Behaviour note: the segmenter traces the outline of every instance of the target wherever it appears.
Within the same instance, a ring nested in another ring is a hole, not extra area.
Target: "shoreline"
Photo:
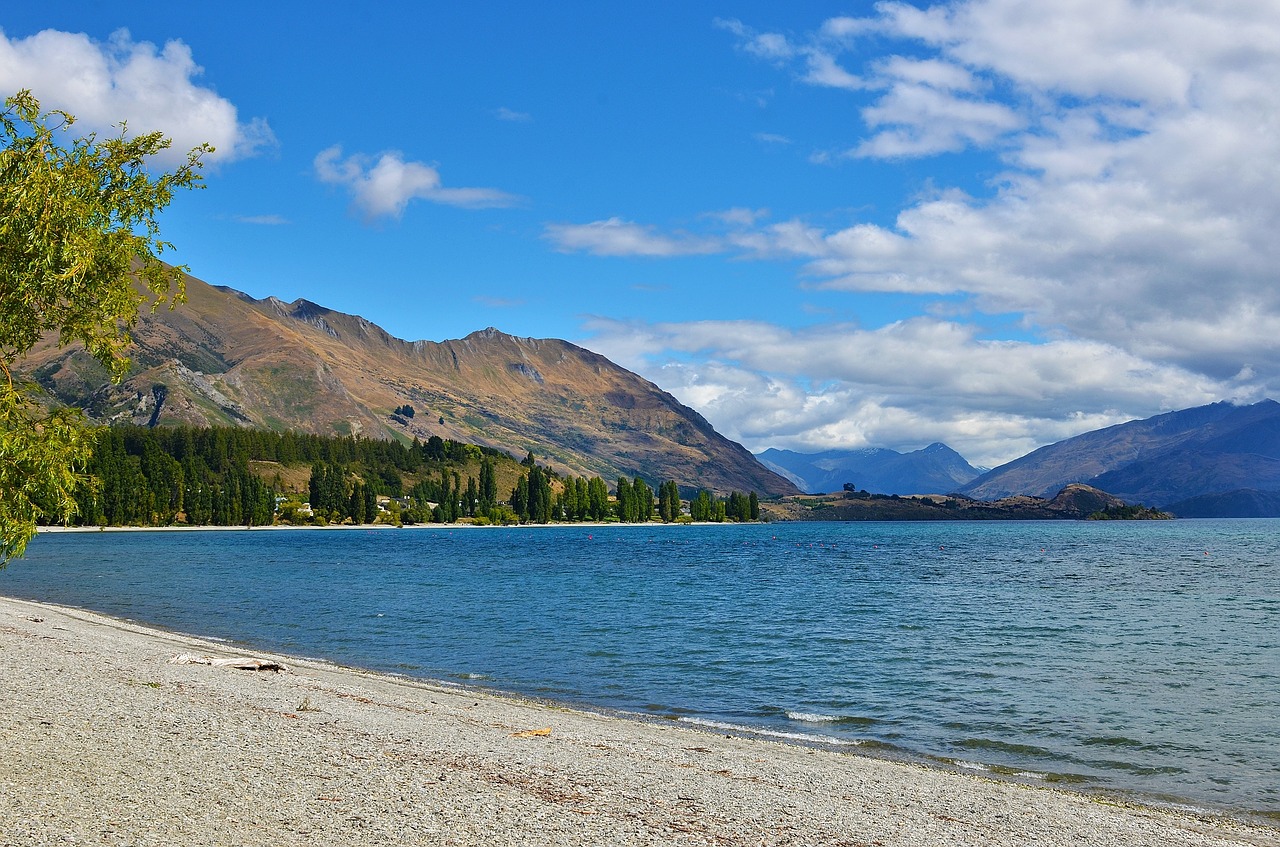
[[[612,527],[625,528],[656,528],[738,526],[764,525],[763,521],[742,523],[734,522],[697,522],[687,523],[651,521],[644,523],[614,522],[564,522],[480,525],[471,523],[423,523],[398,526],[383,524],[284,525],[280,524],[244,526],[203,525],[135,526],[37,526],[37,534],[126,533],[153,532],[191,532],[300,531],[317,532],[350,531],[532,529],[567,528],[599,529]]]
[[[242,655],[232,646],[75,609],[0,596],[0,698],[7,720],[0,724],[0,845],[34,845],[64,840],[188,844],[506,844],[953,844],[1280,845],[1280,829],[1247,820],[963,773],[924,765],[616,714],[594,712],[464,686],[346,668],[314,660],[254,653],[289,667],[282,674],[169,662],[178,654],[224,657]]]

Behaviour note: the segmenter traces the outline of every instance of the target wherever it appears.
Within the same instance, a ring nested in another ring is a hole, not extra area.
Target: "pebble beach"
[[[635,720],[289,657],[252,653],[251,658],[283,670],[245,670],[221,661],[246,656],[236,648],[72,609],[0,597],[0,846],[46,845],[848,845],[1280,845],[1280,829],[1202,811],[1157,807],[846,753],[704,731],[673,723]]]

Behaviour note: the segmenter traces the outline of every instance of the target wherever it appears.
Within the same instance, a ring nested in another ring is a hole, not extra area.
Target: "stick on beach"
[[[240,669],[244,651],[76,610],[0,597],[0,846],[61,844],[198,845],[905,845],[1160,845],[1280,845],[1280,832],[1268,827],[1210,815],[1146,806],[842,753],[596,714],[256,652],[265,669]]]

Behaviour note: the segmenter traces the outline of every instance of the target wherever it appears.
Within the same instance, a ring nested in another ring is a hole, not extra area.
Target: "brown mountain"
[[[77,345],[60,350],[50,338],[33,350],[23,369],[61,401],[82,407],[95,419],[154,425],[181,422],[202,425],[233,425],[379,438],[426,439],[432,435],[500,448],[522,457],[528,450],[561,472],[604,477],[639,476],[654,484],[670,478],[685,488],[707,487],[720,492],[753,490],[765,495],[794,494],[795,486],[762,465],[742,447],[718,434],[705,419],[653,384],[590,351],[561,340],[520,338],[489,328],[461,339],[441,342],[399,340],[363,318],[333,311],[307,301],[257,300],[239,292],[188,278],[186,303],[173,311],[145,312],[134,332],[133,369],[122,384],[110,385],[105,371]]]

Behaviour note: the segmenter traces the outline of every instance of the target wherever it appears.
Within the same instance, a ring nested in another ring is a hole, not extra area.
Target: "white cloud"
[[[238,222],[254,225],[276,226],[289,224],[291,222],[282,216],[274,214],[266,215],[251,215],[237,216],[233,219]]]
[[[313,161],[317,178],[326,183],[343,186],[352,192],[354,205],[368,218],[399,217],[412,199],[421,199],[436,203],[475,209],[515,206],[522,202],[520,197],[492,188],[448,188],[443,186],[438,170],[433,166],[421,162],[405,161],[401,153],[394,151],[381,152],[376,158],[355,154],[343,158],[341,146],[335,145],[320,152]]]
[[[866,446],[917,449],[937,440],[947,442],[974,463],[994,466],[1048,442],[1132,418],[1134,409],[1150,414],[1238,395],[1237,386],[1169,365],[1162,365],[1101,342],[1066,340],[1044,343],[993,341],[980,338],[972,326],[920,317],[874,330],[833,323],[795,330],[759,322],[707,321],[671,324],[645,324],[593,319],[587,346],[647,376],[705,415],[722,432],[756,451],[772,446],[803,450]]]
[[[875,134],[851,151],[851,155],[876,158],[914,157],[945,152],[958,152],[970,146],[983,146],[1022,126],[1022,122],[1013,110],[1001,104],[959,96],[953,91],[908,81],[893,83],[890,91],[873,106],[861,110],[863,119],[869,128],[890,127]]]
[[[494,115],[497,119],[508,122],[524,123],[532,121],[533,117],[529,113],[513,110],[506,107],[500,107],[494,111]]]
[[[562,252],[586,252],[600,256],[668,257],[712,253],[724,248],[717,240],[707,237],[696,237],[683,234],[665,235],[658,233],[655,228],[638,224],[615,217],[584,224],[546,224],[544,235]]]
[[[822,86],[857,91],[867,88],[868,84],[862,79],[840,66],[832,55],[822,51],[809,51],[806,58],[808,69],[803,78],[806,82]]]
[[[717,19],[713,22],[716,26],[729,32],[738,37],[740,49],[755,57],[777,62],[785,61],[796,55],[797,51],[782,34],[769,33],[759,34],[737,19]]]
[[[733,229],[704,236],[744,259],[797,261],[805,286],[832,291],[913,295],[922,312],[935,315],[872,329],[826,326],[794,331],[766,324],[681,324],[619,328],[597,323],[594,348],[622,356],[751,447],[914,446],[945,440],[976,461],[989,463],[1097,426],[1221,399],[1249,401],[1280,394],[1280,237],[1280,5],[1257,2],[1066,0],[1029,12],[1023,0],[963,0],[922,9],[903,3],[880,3],[870,17],[831,19],[808,35],[772,40],[740,23],[731,29],[744,51],[790,69],[798,81],[848,90],[849,109],[865,122],[845,153],[865,158],[926,157],[952,151],[983,151],[998,174],[987,186],[968,192],[946,185],[946,169],[934,173],[941,186],[905,203],[890,224],[860,220],[824,227],[807,220],[737,220]],[[988,341],[963,322],[1003,314],[1022,333],[1016,341]],[[628,223],[657,243],[667,236],[653,228]]]
[[[277,142],[264,118],[242,122],[233,103],[194,81],[204,72],[195,62],[189,45],[173,39],[160,48],[150,42],[134,42],[126,30],[119,30],[105,43],[95,42],[84,34],[46,30],[23,39],[10,39],[0,32],[0,92],[11,94],[23,88],[31,89],[45,109],[60,109],[74,115],[85,127],[107,134],[124,121],[132,134],[161,131],[173,141],[171,149],[157,157],[164,165],[185,161],[187,151],[205,142],[214,145],[216,152],[204,158],[208,162],[228,161],[249,156]]]

